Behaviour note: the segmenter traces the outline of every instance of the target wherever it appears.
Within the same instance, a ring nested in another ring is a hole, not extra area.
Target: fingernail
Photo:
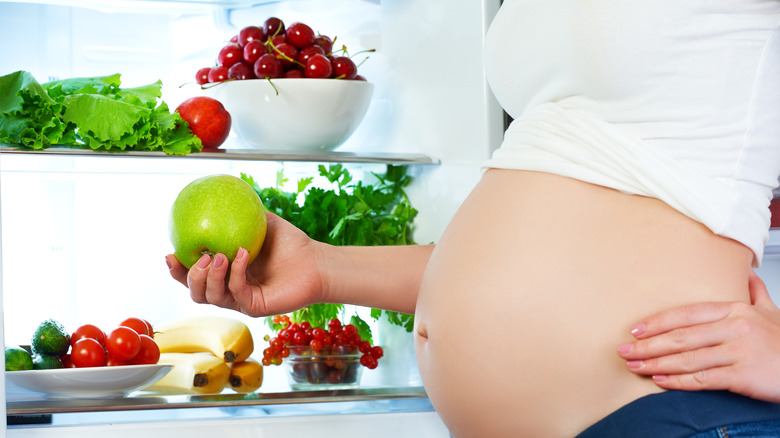
[[[646,327],[644,323],[640,323],[635,326],[631,328],[630,333],[634,336],[638,336],[642,335],[645,331]]]
[[[205,254],[198,260],[197,265],[199,268],[203,269],[207,267],[211,260],[209,254]]]
[[[624,354],[631,352],[633,348],[633,344],[629,343],[624,343],[626,344],[621,344],[617,346],[617,349],[619,353]]]
[[[643,361],[641,360],[629,360],[631,361],[627,361],[627,364],[628,368],[635,369],[641,368],[643,365]]]
[[[657,382],[662,382],[666,380],[668,376],[664,375],[654,375],[653,374],[652,379]]]
[[[242,259],[247,256],[248,252],[247,250],[241,247],[240,247],[237,254],[236,258],[240,258]]]
[[[222,254],[217,254],[214,258],[214,262],[213,267],[215,268],[219,268],[224,264],[226,257]]]
[[[169,270],[172,269],[172,265],[168,258],[167,257],[165,258],[166,264]]]

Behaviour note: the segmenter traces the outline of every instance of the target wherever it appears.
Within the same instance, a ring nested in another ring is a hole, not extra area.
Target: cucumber
[[[5,347],[5,370],[10,371],[31,370],[34,366],[31,354],[26,350],[20,347]]]
[[[62,324],[57,321],[52,319],[48,319],[40,324],[37,328],[33,336],[31,345],[33,354],[45,354],[58,357],[64,355],[68,350],[70,342],[70,336]]]

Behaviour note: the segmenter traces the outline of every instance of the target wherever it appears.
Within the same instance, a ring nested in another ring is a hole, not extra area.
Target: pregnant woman
[[[314,302],[350,303],[415,313],[417,359],[427,393],[441,417],[455,437],[689,436],[733,425],[780,428],[779,406],[728,393],[664,391],[650,378],[629,370],[614,348],[633,340],[630,330],[643,316],[699,302],[749,302],[748,285],[753,267],[759,265],[768,234],[769,214],[767,207],[780,172],[780,0],[506,0],[492,24],[485,46],[486,72],[495,95],[513,119],[500,149],[484,165],[484,173],[435,246],[364,248],[329,246],[313,241],[281,219],[269,214],[268,237],[262,253],[249,267],[243,250],[233,263],[229,277],[225,255],[205,256],[189,273],[170,255],[171,275],[189,287],[192,298],[256,316],[284,313]]]

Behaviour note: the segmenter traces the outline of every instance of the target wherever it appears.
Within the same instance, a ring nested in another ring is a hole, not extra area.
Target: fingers
[[[683,351],[677,353],[645,359],[627,359],[627,366],[629,370],[637,374],[654,376],[659,375],[680,375],[693,374],[704,370],[733,365],[736,361],[733,352],[720,344],[715,346]]]
[[[170,275],[177,281],[181,283],[182,285],[187,286],[187,277],[188,271],[178,260],[173,254],[168,254],[165,258],[169,271]]]
[[[637,340],[631,343],[622,344],[618,346],[618,354],[625,359],[630,360],[656,358],[663,355],[671,355],[721,344],[732,335],[727,324],[707,324],[675,329],[647,338]]]
[[[237,308],[236,304],[232,297],[226,288],[225,279],[229,264],[227,257],[222,254],[216,254],[213,259],[208,254],[204,254],[189,271],[187,277],[187,285],[190,291],[191,298],[194,302],[204,304],[210,304],[226,308],[233,309]]]
[[[694,326],[718,321],[728,316],[731,310],[727,303],[700,303],[672,309],[659,313],[643,320],[633,326],[630,331],[638,339],[642,339],[657,335],[671,330]]]
[[[769,309],[776,310],[777,307],[772,300],[764,282],[753,270],[749,277],[749,291],[751,303],[757,306]]]
[[[659,387],[671,390],[684,390],[688,391],[707,390],[731,390],[734,385],[735,372],[733,368],[725,367],[709,368],[691,373],[674,375],[653,375],[653,380]]]
[[[230,276],[228,280],[228,288],[240,311],[251,316],[260,316],[264,314],[264,306],[257,306],[256,301],[262,301],[262,299],[256,300],[255,295],[247,283],[246,274],[246,270],[248,266],[249,254],[246,249],[240,248],[231,266]]]
[[[203,304],[208,303],[206,296],[208,272],[211,262],[210,255],[204,254],[189,271],[187,276],[186,283],[190,291],[191,298],[194,302]]]
[[[224,308],[233,309],[237,308],[235,301],[226,286],[226,277],[229,265],[229,259],[223,254],[218,253],[214,257],[208,270],[206,283],[205,298],[208,303]]]

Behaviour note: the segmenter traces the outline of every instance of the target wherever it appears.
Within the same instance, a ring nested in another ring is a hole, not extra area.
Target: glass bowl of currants
[[[284,365],[290,386],[295,390],[338,389],[354,388],[358,386],[362,375],[363,368],[376,369],[379,361],[384,355],[383,348],[362,338],[357,327],[352,324],[342,324],[338,318],[328,319],[326,327],[323,320],[321,327],[314,327],[307,321],[293,322],[289,315],[275,315],[267,320],[277,332],[275,337],[265,336],[268,346],[264,349],[262,362],[263,366]]]
[[[245,27],[220,50],[215,66],[202,68],[195,74],[204,94],[221,102],[232,117],[234,131],[247,147],[257,149],[291,151],[322,151],[333,150],[345,142],[361,123],[371,102],[374,86],[358,73],[358,66],[361,62],[352,60],[371,50],[350,54],[345,45],[334,47],[334,39],[315,31],[305,23],[297,22],[286,25],[280,18],[270,17],[261,25]]]
[[[345,389],[358,387],[364,366],[360,364],[361,354],[356,347],[348,346],[334,346],[332,347],[324,347],[319,351],[314,351],[307,347],[291,347],[289,356],[283,360],[289,384],[293,390],[339,389]]]

